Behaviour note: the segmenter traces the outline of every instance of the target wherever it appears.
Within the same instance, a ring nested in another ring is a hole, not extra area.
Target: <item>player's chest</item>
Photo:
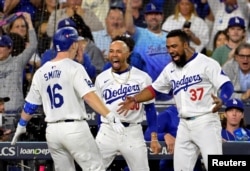
[[[200,84],[202,84],[208,81],[208,78],[206,74],[202,71],[201,71],[194,69],[186,69],[184,70],[170,70],[169,77],[170,82],[171,82],[174,89],[180,87],[185,87],[192,86]]]

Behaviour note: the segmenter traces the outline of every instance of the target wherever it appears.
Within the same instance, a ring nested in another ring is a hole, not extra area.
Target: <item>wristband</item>
[[[21,126],[27,126],[28,122],[29,121],[27,121],[22,118],[20,118],[19,123]]]

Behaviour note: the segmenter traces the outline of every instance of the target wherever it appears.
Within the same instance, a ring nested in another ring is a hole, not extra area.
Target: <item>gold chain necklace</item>
[[[128,70],[129,68],[129,72],[127,77],[125,81],[123,82],[121,82],[115,78],[115,75],[113,73],[111,68],[111,74],[115,81],[119,84],[123,84],[127,83],[130,77],[131,68],[129,66]]]

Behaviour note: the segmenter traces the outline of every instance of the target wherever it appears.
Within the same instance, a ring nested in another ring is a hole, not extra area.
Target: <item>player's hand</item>
[[[152,140],[150,143],[150,149],[153,154],[158,154],[161,150],[161,146],[158,140]]]
[[[215,104],[214,108],[212,110],[213,114],[214,113],[220,110],[218,109],[221,109],[222,105],[222,100],[213,94],[211,95],[213,99],[213,104]]]
[[[169,154],[173,154],[174,152],[175,138],[176,137],[173,137],[170,133],[169,135],[168,133],[164,135],[164,139],[167,146],[167,151]]]
[[[11,142],[11,145],[15,145],[17,141],[21,134],[25,133],[26,131],[26,127],[24,126],[20,126],[22,125],[18,124],[16,130],[16,131],[13,138]]]
[[[110,112],[107,116],[106,114],[106,119],[107,119],[110,125],[111,125],[115,132],[120,133],[118,134],[123,134],[124,130],[124,127],[119,118],[116,116],[115,115],[113,112]]]
[[[119,108],[118,108],[117,112],[120,114],[124,114],[124,116],[126,116],[129,110],[135,106],[136,105],[135,98],[131,96],[127,96],[125,101],[118,104],[118,106],[122,106]]]

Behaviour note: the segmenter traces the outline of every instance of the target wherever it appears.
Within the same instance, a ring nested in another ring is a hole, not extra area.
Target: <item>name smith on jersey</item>
[[[51,71],[44,74],[45,81],[49,81],[47,80],[55,78],[60,78],[61,72],[60,70],[53,70],[55,71]]]

